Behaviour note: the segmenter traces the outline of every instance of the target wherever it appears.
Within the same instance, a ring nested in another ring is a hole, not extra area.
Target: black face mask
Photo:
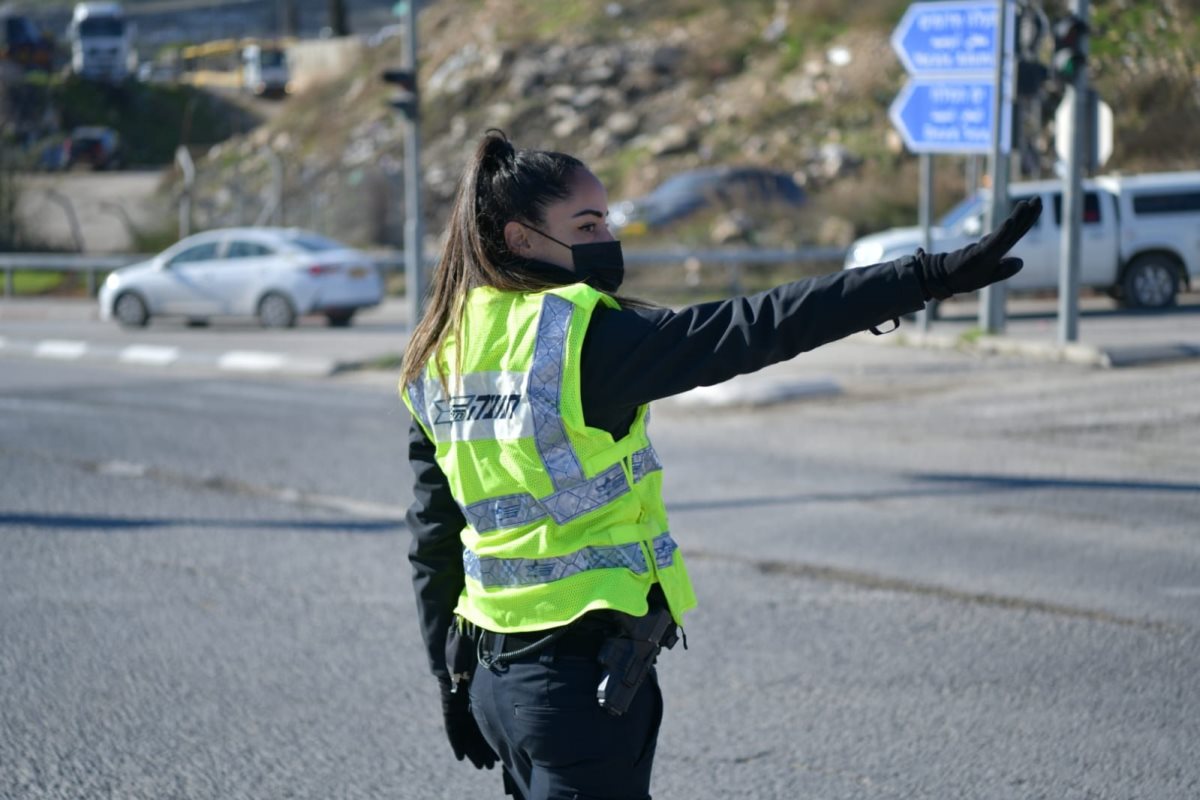
[[[604,292],[615,293],[623,282],[624,274],[623,256],[620,241],[616,240],[612,241],[569,245],[536,228],[526,225],[532,230],[571,251],[574,270],[573,281],[586,283]]]

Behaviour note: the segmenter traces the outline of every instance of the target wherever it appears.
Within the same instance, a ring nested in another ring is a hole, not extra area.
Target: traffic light
[[[394,70],[390,69],[383,72],[381,76],[384,82],[396,85],[399,90],[390,101],[390,105],[400,111],[407,118],[411,120],[417,120],[419,109],[416,72],[406,70]]]
[[[1056,76],[1066,83],[1073,83],[1076,77],[1086,64],[1085,38],[1089,31],[1087,23],[1075,15],[1071,14],[1057,21],[1054,26],[1054,50],[1053,65]]]

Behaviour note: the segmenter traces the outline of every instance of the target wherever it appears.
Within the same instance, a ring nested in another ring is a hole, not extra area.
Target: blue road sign
[[[950,79],[911,78],[890,107],[890,117],[910,151],[917,153],[987,153],[991,150],[993,119],[993,98],[994,86],[991,76]],[[1004,103],[1002,147],[1006,153],[1010,149],[1011,131],[1011,103]]]
[[[909,6],[893,33],[890,42],[909,74],[922,77],[955,76],[966,74],[987,74],[994,71],[999,1],[995,0],[942,0],[938,2],[918,2]],[[1007,52],[1011,53],[1012,39],[1007,37]]]

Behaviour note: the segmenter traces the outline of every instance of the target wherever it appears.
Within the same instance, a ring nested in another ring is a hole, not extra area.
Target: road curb
[[[1063,346],[1051,343],[988,335],[958,335],[912,332],[899,333],[890,343],[900,346],[908,346],[939,350],[951,350],[988,355],[1016,356],[1038,361],[1067,363],[1106,368],[1114,365],[1105,351],[1092,345],[1077,343]]]
[[[1200,359],[1200,342],[1182,342],[1138,345],[1100,346],[1083,343],[1061,344],[1003,336],[904,332],[889,336],[880,337],[857,333],[855,340],[872,344],[940,350],[952,350],[970,354],[1008,356],[1042,362],[1065,363],[1102,368],[1120,368],[1194,359]]]
[[[802,399],[835,397],[843,394],[843,389],[836,381],[829,379],[798,380],[794,379],[741,376],[713,386],[700,387],[674,397],[672,402],[678,406],[695,408],[760,407]]]

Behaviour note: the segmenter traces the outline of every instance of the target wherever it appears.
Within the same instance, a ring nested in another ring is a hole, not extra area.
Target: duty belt
[[[463,632],[475,642],[478,662],[489,669],[493,664],[510,662],[537,655],[552,647],[556,654],[592,658],[597,656],[603,643],[618,627],[605,611],[590,613],[570,624],[542,631],[530,632],[499,633],[482,628],[468,621],[463,620]]]

